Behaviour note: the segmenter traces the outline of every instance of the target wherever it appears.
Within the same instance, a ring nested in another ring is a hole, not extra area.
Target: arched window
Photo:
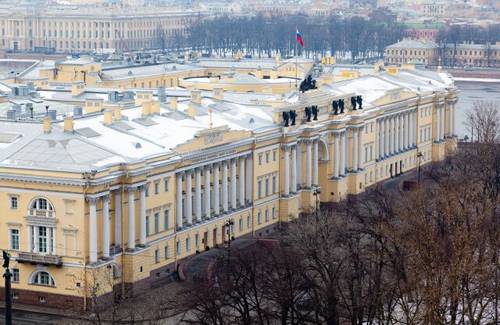
[[[55,282],[53,278],[48,272],[44,271],[35,271],[30,277],[30,284],[40,285],[45,286],[50,286],[54,287],[55,286]]]
[[[30,215],[38,216],[53,217],[54,210],[53,206],[47,199],[43,198],[37,198],[31,202],[30,207]]]

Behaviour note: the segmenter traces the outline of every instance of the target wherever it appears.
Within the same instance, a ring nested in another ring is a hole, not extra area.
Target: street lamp
[[[421,163],[421,159],[423,156],[422,152],[418,151],[417,152],[418,164],[417,171],[418,175],[417,182],[418,186],[420,186],[421,174],[421,166],[420,168]]]
[[[315,197],[315,205],[316,209],[315,210],[315,214],[316,218],[318,218],[319,208],[319,203],[320,195],[321,191],[319,187],[318,187],[313,190],[313,194]]]
[[[5,279],[5,324],[8,325],[12,325],[12,306],[11,283],[11,279],[12,275],[9,270],[10,258],[9,254],[5,251],[3,251],[3,261],[4,259],[3,267],[5,270],[5,272],[3,276]]]
[[[231,239],[232,227],[234,224],[234,223],[233,219],[229,219],[225,221],[224,226],[226,230],[228,241],[228,265],[230,262],[230,247]]]

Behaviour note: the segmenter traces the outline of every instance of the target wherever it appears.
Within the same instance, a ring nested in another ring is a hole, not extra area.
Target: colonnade
[[[244,155],[213,163],[210,163],[176,173],[176,225],[178,229],[191,225],[198,222],[243,208],[252,200],[253,166],[253,159],[251,154]]]
[[[378,160],[381,160],[393,155],[410,149],[416,147],[416,110],[412,110],[394,114],[377,119],[378,140],[377,153]]]
[[[303,187],[308,189],[319,185],[319,139],[306,139],[298,141],[297,143],[287,144],[283,146],[284,171],[283,174],[284,179],[283,196],[288,196],[297,192],[297,190]],[[305,147],[305,174],[302,173],[303,151],[303,147]]]

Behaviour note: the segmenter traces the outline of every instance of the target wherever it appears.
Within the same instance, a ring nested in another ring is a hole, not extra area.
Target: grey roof
[[[403,39],[403,40],[397,43],[388,46],[387,48],[390,49],[433,49],[438,48],[438,46],[435,42],[429,41],[418,40],[408,39]]]

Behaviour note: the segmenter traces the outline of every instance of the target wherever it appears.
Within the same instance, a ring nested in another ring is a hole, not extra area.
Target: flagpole
[[[296,69],[295,73],[296,71],[295,80],[295,87],[297,91],[298,85],[298,67],[297,50],[297,39],[295,42],[295,49],[294,53],[296,61],[295,64],[296,62]],[[296,31],[298,30],[296,27]]]

